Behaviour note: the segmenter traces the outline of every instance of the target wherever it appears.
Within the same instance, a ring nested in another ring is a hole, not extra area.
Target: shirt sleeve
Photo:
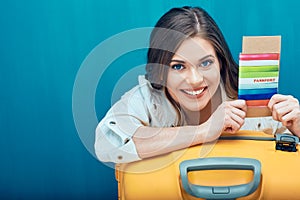
[[[132,138],[137,129],[142,126],[149,125],[149,120],[148,110],[143,97],[140,93],[138,88],[134,91],[132,91],[123,96],[121,100],[114,105],[108,112],[105,117],[101,120],[96,129],[95,148],[95,152],[99,160],[104,162],[125,163],[141,160],[138,155],[134,142]]]

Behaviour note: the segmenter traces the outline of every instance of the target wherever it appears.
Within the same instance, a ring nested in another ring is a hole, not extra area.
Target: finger
[[[288,112],[289,108],[288,110],[288,104],[287,106],[286,102],[279,102],[281,103],[274,104],[272,110],[272,116],[274,120],[281,121],[281,117]]]
[[[230,127],[228,127],[223,130],[224,133],[228,133],[233,134],[237,132],[235,131]]]
[[[234,125],[234,124],[230,124],[232,125],[225,126],[223,132],[227,133],[231,133],[232,134],[237,132],[240,128],[237,128],[239,127]]]
[[[238,127],[237,126],[238,130],[244,123],[244,118],[243,118],[239,116],[234,113],[230,113],[232,114],[230,115],[232,120],[237,123]]]
[[[272,115],[274,118],[275,119],[279,121],[282,121],[282,117],[286,115],[288,113],[292,112],[294,110],[299,110],[299,105],[298,100],[290,96],[291,97],[286,97],[288,98],[284,101],[277,103],[273,105]]]
[[[280,121],[280,116],[278,114],[278,109],[283,108],[281,107],[287,106],[290,101],[292,101],[293,97],[289,95],[286,95],[276,94],[272,96],[268,104],[269,109],[271,110],[273,119],[279,121]]]
[[[237,121],[232,118],[232,116],[228,115],[226,115],[225,118],[224,128],[223,129],[225,132],[234,133],[239,130],[241,126],[240,125]]]
[[[234,115],[236,115],[240,118],[244,119],[246,116],[246,111],[235,108],[232,108],[231,111]]]
[[[288,126],[292,125],[292,123],[295,118],[294,116],[295,116],[294,112],[289,112],[291,113],[288,113],[282,117],[281,122],[283,126]]]
[[[235,132],[239,130],[240,128],[244,123],[244,119],[246,115],[246,112],[240,109],[241,108],[245,105],[245,101],[240,101],[238,102],[233,102],[233,105],[229,103],[227,105],[226,103],[225,116],[225,120],[224,118],[225,126],[224,125],[225,129],[228,132]],[[235,107],[233,106],[237,106],[240,108]]]
[[[273,107],[274,105],[284,101],[286,101],[292,98],[294,98],[290,95],[274,94],[271,98],[268,104],[268,106],[272,111],[273,109]]]
[[[299,119],[300,114],[300,110],[298,109],[294,109],[290,112],[289,112],[282,117],[281,121],[284,126],[290,126],[292,125],[295,120],[296,122],[298,118]]]
[[[247,112],[247,108],[246,101],[241,99],[238,100],[230,101],[229,104],[231,106],[239,109],[245,111],[243,112]]]
[[[292,108],[295,108],[289,105],[285,105],[287,106],[280,106],[280,107],[275,109],[275,112],[277,113],[277,117],[281,122],[285,116],[289,113],[291,113],[294,109]]]

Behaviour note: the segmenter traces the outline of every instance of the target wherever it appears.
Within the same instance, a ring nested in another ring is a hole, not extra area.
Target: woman
[[[227,44],[219,28],[212,18],[202,8],[184,7],[172,9],[160,18],[151,34],[146,71],[146,76],[139,76],[139,84],[124,95],[108,112],[97,127],[95,145],[96,154],[101,161],[119,163],[130,162],[167,153],[194,145],[216,140],[222,132],[235,133],[242,128],[265,130],[271,128],[273,132],[287,128],[293,133],[300,136],[300,112],[298,100],[291,96],[277,94],[272,97],[268,106],[272,112],[272,118],[246,119],[247,107],[245,101],[237,99],[238,66],[233,59]]]

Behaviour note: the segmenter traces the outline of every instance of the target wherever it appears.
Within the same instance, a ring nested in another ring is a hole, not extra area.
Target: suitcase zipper
[[[276,145],[275,144],[275,149],[278,150],[292,152],[296,152],[297,150],[297,146],[299,143],[299,138],[296,136],[289,134],[285,133],[281,134],[278,134],[278,133],[274,135],[274,138],[268,137],[264,137],[246,136],[222,136],[218,139],[223,140],[247,140],[266,141],[275,141]]]

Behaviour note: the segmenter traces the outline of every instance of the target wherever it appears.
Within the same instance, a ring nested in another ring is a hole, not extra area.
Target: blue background
[[[117,199],[117,183],[114,176],[114,170],[99,162],[92,156],[82,143],[77,133],[72,116],[72,93],[74,81],[81,64],[90,51],[102,41],[120,32],[131,29],[141,27],[153,26],[160,16],[172,7],[187,5],[201,6],[207,10],[217,22],[222,30],[236,60],[241,50],[242,35],[282,35],[282,41],[280,83],[280,93],[291,94],[300,99],[299,68],[297,60],[300,54],[299,42],[300,23],[298,15],[300,2],[291,0],[244,0],[153,0],[149,1],[127,0],[117,0],[113,1],[103,0],[11,0],[0,2],[0,129],[1,133],[0,146],[0,199]],[[101,94],[97,94],[96,110],[100,119],[111,105],[111,95],[114,85],[123,74],[134,66],[145,63],[146,51],[138,51],[137,54],[127,54],[112,64],[101,79],[98,86],[102,88]]]

